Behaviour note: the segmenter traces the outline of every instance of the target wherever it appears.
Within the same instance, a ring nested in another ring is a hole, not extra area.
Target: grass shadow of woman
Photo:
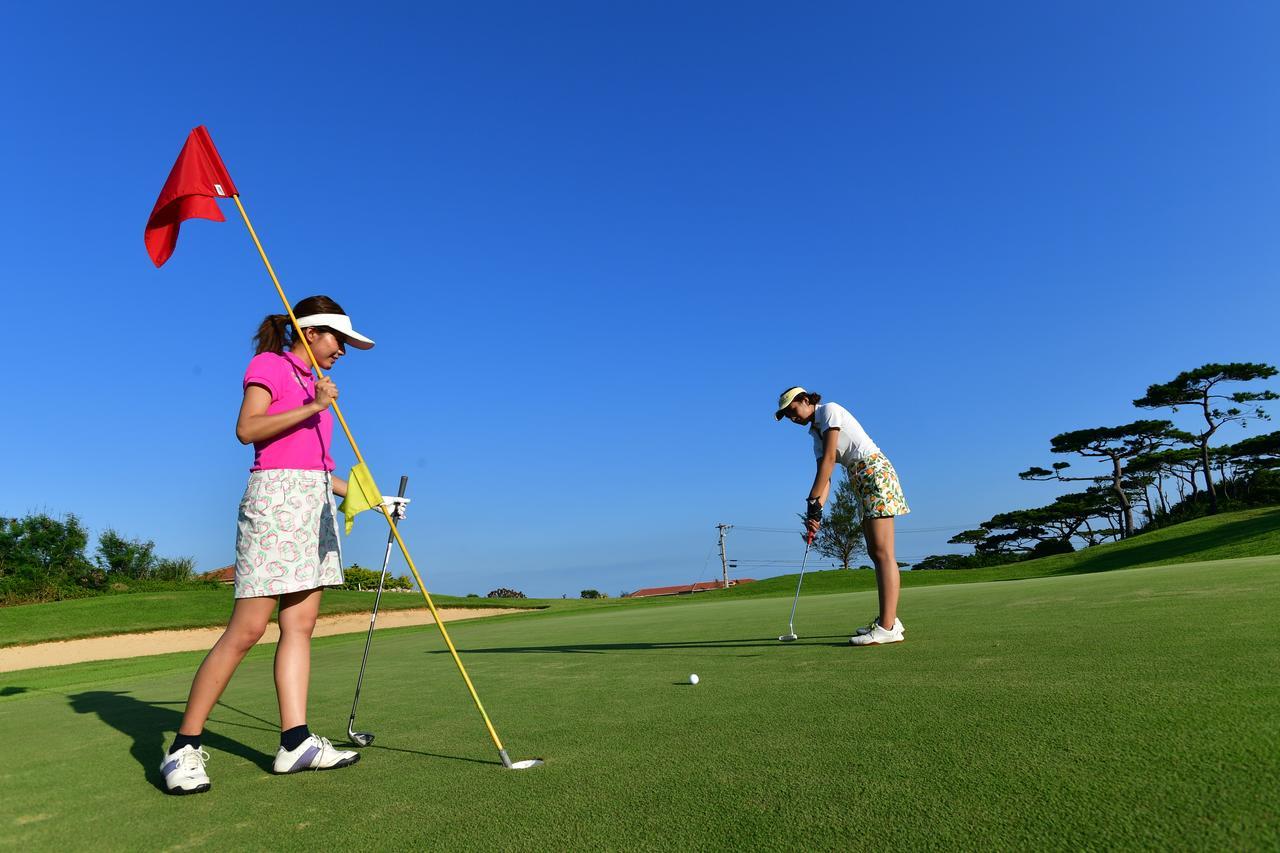
[[[182,719],[182,711],[166,706],[171,704],[181,707],[186,702],[166,703],[150,703],[118,691],[88,691],[68,696],[71,706],[77,713],[96,714],[103,722],[134,739],[129,753],[143,767],[147,781],[160,790],[164,790],[163,777],[160,772],[161,759]],[[202,737],[202,746],[241,757],[253,763],[266,772],[270,772],[274,757],[230,738],[206,730]]]

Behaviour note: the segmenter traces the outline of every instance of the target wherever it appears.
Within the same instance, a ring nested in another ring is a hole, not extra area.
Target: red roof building
[[[226,584],[234,584],[236,569],[234,564],[223,568],[204,573],[199,576],[199,580],[206,580],[217,581]]]
[[[628,597],[646,597],[670,595],[679,595],[721,589],[725,587],[723,581],[718,580],[708,582],[641,589],[631,593]],[[754,582],[752,578],[743,578],[728,580],[728,588],[739,584]]]

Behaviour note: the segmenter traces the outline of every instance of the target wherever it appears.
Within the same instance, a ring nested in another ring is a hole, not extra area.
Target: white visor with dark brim
[[[317,327],[326,327],[342,335],[346,343],[353,347],[364,350],[370,349],[375,345],[374,341],[355,331],[352,327],[350,317],[344,314],[336,314],[325,313],[308,315],[297,318],[298,328]]]

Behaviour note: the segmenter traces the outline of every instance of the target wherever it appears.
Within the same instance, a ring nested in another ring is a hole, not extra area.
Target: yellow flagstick
[[[486,712],[428,591],[419,574],[407,547],[386,507],[379,506],[434,619],[494,744],[498,748],[503,765],[510,769],[513,765],[489,717]],[[318,379],[324,376],[318,364],[258,237],[238,194],[232,196],[266,267],[272,281],[283,303],[297,336],[303,343],[312,366]],[[364,464],[365,461],[336,401],[331,406],[351,446],[358,463]],[[527,762],[518,762],[527,766]]]

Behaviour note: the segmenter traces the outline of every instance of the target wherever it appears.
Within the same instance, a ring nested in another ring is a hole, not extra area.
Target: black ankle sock
[[[201,744],[201,733],[193,736],[178,733],[167,754],[173,754],[184,747],[189,745],[198,750]]]
[[[303,724],[281,732],[280,742],[282,747],[287,751],[291,751],[295,749],[305,741],[311,734],[307,725]]]

